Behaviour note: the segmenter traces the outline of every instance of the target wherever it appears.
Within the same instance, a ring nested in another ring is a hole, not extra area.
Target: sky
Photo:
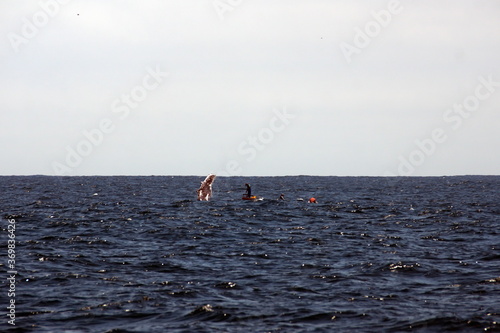
[[[4,0],[0,1],[0,152],[2,157],[0,175],[165,175],[282,176],[286,175],[383,176],[500,175],[500,3],[496,0],[388,1],[362,0],[162,0],[42,0],[30,1]]]

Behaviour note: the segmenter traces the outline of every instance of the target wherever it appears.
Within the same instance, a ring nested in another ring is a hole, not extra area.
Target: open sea
[[[196,201],[196,191],[205,176],[94,177],[0,176],[1,198],[0,270],[2,274],[0,296],[0,332],[171,332],[175,333],[220,332],[500,332],[500,176],[420,177],[218,177],[214,183],[214,198],[208,202]],[[266,198],[258,202],[241,201],[245,183],[252,184],[252,193]],[[306,201],[311,197],[317,198],[317,205]],[[283,192],[285,201],[276,200]]]

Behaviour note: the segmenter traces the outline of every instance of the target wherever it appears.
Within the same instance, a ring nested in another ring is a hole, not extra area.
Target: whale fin
[[[209,174],[206,178],[201,184],[200,188],[197,190],[198,200],[201,201],[207,201],[211,199],[212,195],[212,185],[216,177],[217,176],[213,174]]]

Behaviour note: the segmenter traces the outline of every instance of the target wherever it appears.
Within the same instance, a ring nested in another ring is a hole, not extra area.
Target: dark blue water
[[[369,178],[353,177],[219,177],[214,184],[214,199],[209,202],[197,202],[195,192],[204,177],[0,177],[2,226],[1,244],[2,274],[7,277],[7,231],[8,218],[16,222],[16,326],[8,325],[6,314],[8,282],[2,277],[0,330],[16,332],[441,332],[449,331],[472,332],[499,331],[500,316],[500,177]],[[252,193],[266,198],[259,203],[240,200],[247,182],[252,184]],[[316,197],[318,205],[296,199]],[[286,201],[276,200],[282,192]]]

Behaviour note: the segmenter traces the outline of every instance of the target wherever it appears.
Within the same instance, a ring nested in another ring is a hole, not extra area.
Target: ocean
[[[96,177],[0,176],[2,217],[0,243],[2,281],[0,293],[1,318],[0,332],[232,332],[500,332],[500,176],[414,177],[220,177],[215,180],[213,198],[208,202],[196,201],[196,191],[205,176]],[[252,185],[252,194],[264,197],[262,202],[241,201],[246,182]],[[318,203],[307,203],[312,196]],[[283,193],[286,200],[276,200]]]

